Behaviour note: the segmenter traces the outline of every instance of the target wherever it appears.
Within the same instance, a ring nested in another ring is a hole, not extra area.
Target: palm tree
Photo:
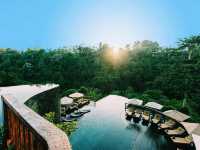
[[[198,36],[192,36],[187,38],[181,39],[178,43],[179,45],[179,49],[184,49],[188,51],[188,60],[191,60],[193,53],[195,49],[199,48],[200,44],[200,35],[196,35]]]

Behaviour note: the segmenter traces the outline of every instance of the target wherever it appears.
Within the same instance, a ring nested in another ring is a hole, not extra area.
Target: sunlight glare
[[[119,53],[119,48],[115,47],[111,50],[113,51],[113,55],[118,55]]]

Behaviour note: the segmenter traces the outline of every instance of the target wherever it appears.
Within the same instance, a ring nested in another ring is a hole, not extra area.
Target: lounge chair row
[[[193,143],[193,139],[191,135],[188,135],[184,137],[177,137],[173,136],[175,137],[170,137],[172,141],[176,144],[181,145],[188,145],[193,146],[194,144]]]
[[[79,99],[78,99],[73,103],[74,104],[68,107],[62,106],[61,107],[61,116],[65,116],[65,115],[75,111],[75,110],[79,110],[77,109],[81,108],[86,105],[90,103],[90,100],[83,98]]]
[[[148,111],[144,110],[144,111],[140,109],[136,109],[130,108],[132,109],[128,109],[126,112],[126,117],[129,119],[133,118],[134,121],[139,122],[142,118],[143,123],[147,125],[149,124],[147,123],[151,123],[149,122],[156,124],[160,123],[161,119],[161,115],[157,114],[153,115]]]
[[[169,120],[163,124],[160,125],[161,128],[166,130],[163,131],[170,137],[170,138],[173,142],[174,144],[179,145],[193,145],[193,140],[192,136],[187,134],[186,130],[181,126],[177,126],[176,128],[175,122],[171,120]]]
[[[164,117],[160,114],[157,113],[153,115],[149,111],[138,109],[128,108],[127,112],[126,110],[126,115],[128,119],[133,118],[134,123],[135,122],[139,122],[141,118],[144,124],[145,123],[151,123],[151,125],[155,125],[157,126],[159,130],[163,130],[164,132],[172,141],[174,143],[177,145],[189,145],[193,144],[193,141],[192,136],[187,134],[186,130],[175,121],[169,118],[163,119]]]

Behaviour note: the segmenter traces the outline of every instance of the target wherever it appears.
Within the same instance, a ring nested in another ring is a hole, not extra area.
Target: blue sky
[[[7,47],[20,49],[31,48],[55,48],[80,44],[91,45],[95,45],[101,42],[106,42],[114,46],[122,46],[125,44],[132,43],[137,40],[147,40],[158,41],[163,46],[175,46],[178,39],[200,33],[200,0],[115,0],[0,0],[0,47],[3,48],[8,48]]]

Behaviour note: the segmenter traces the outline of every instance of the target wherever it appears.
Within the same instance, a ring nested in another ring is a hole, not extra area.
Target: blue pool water
[[[69,138],[72,145],[73,150],[167,150],[171,150],[175,149],[171,143],[167,141],[163,135],[161,135],[156,131],[149,127],[143,126],[141,124],[137,124],[131,123],[125,120],[124,103],[128,101],[126,98],[118,96],[110,95],[97,102],[95,106],[90,106],[91,112],[87,114],[79,120],[78,125],[78,129],[74,132],[73,132]]]

